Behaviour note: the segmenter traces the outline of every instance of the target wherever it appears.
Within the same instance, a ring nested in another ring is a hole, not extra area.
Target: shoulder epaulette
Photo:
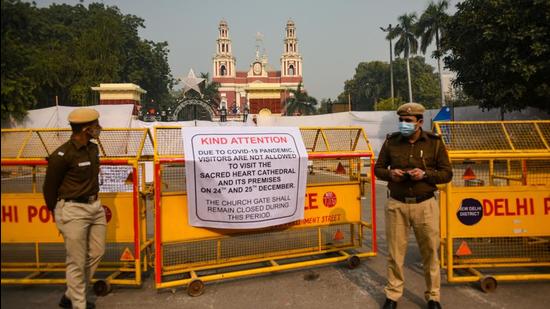
[[[60,157],[64,157],[65,153],[66,153],[67,143],[67,142],[60,146],[53,152],[48,156],[50,157],[55,155]]]

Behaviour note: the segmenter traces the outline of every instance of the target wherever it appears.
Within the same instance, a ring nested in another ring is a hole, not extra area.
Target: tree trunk
[[[436,33],[436,40],[437,56],[437,60],[440,83],[441,104],[442,107],[446,106],[444,92],[442,76],[441,61],[440,47],[439,40],[439,30],[437,30]]]
[[[409,61],[409,57],[407,56],[406,60],[407,72],[408,83],[409,97],[409,102],[413,102],[412,94],[411,77]]]
[[[446,106],[444,92],[442,76],[441,64],[441,60],[440,57],[437,58],[439,75],[440,83],[440,89],[441,101],[441,105],[442,107]]]

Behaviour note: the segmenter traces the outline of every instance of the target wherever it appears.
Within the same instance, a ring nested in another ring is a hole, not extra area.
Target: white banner
[[[266,227],[295,221],[303,218],[307,170],[307,153],[300,132],[298,128],[282,127],[273,128],[239,127],[214,128],[208,127],[182,128],[186,169],[186,177],[189,215],[189,224],[193,226],[242,229]]]
[[[100,166],[99,182],[100,186],[100,192],[133,192],[133,179],[131,174],[133,170],[131,166]]]

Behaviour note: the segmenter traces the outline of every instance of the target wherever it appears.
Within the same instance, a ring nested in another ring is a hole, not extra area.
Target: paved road
[[[146,278],[142,288],[115,288],[109,295],[95,299],[98,308],[200,308],[259,308],[263,309],[290,308],[379,308],[384,300],[383,287],[385,283],[385,259],[387,254],[383,232],[384,228],[383,209],[385,201],[385,188],[380,183],[377,187],[378,202],[377,206],[378,216],[379,253],[377,257],[364,260],[358,268],[350,270],[344,265],[334,265],[231,280],[208,284],[203,295],[195,298],[188,296],[184,288],[157,292],[154,288],[152,275]],[[501,283],[495,292],[488,294],[481,291],[476,284],[449,284],[443,275],[442,292],[442,305],[446,308],[485,308],[547,308],[550,303],[550,282],[525,282]],[[57,303],[65,288],[61,286],[1,286],[1,308],[56,308]],[[411,239],[406,261],[406,288],[404,296],[399,303],[399,308],[425,308],[425,303],[423,298],[424,284],[419,252],[411,232]]]

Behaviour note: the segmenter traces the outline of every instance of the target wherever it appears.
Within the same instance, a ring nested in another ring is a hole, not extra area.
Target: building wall
[[[223,101],[227,102],[228,109],[236,104],[241,111],[249,105],[250,113],[254,114],[265,108],[276,114],[282,112],[284,100],[288,97],[288,89],[297,89],[302,80],[302,58],[298,49],[298,40],[296,34],[295,23],[289,19],[286,24],[283,51],[281,55],[280,62],[282,72],[273,70],[269,64],[267,54],[260,54],[260,43],[256,45],[256,57],[250,64],[248,71],[237,71],[235,67],[236,61],[232,53],[232,44],[229,34],[229,25],[224,19],[220,21],[218,29],[219,30],[216,53],[213,58],[213,81],[220,84],[219,91]],[[228,75],[219,74],[221,64],[231,65],[231,70],[228,66]],[[293,68],[293,75],[289,75],[288,68],[291,64]],[[261,43],[261,38],[256,39]]]
[[[252,114],[258,114],[259,111],[265,108],[269,109],[273,114],[280,114],[282,110],[283,105],[283,101],[279,98],[271,99],[265,98],[267,99],[250,99],[250,107],[251,105],[250,112]]]
[[[297,89],[298,85],[302,82],[302,76],[288,77],[280,77],[280,71],[269,71],[267,77],[252,76],[252,77],[247,76],[247,72],[238,71],[235,77],[223,77],[213,78],[213,81],[220,83],[221,87],[219,89],[221,96],[226,98],[227,102],[228,108],[232,107],[234,103],[238,106],[241,111],[245,109],[247,101],[250,103],[250,113],[255,114],[263,108],[269,108],[273,114],[281,113],[285,99],[288,95],[287,89]]]
[[[138,115],[141,104],[141,96],[148,92],[143,89],[137,85],[129,83],[102,83],[97,87],[90,87],[95,91],[99,91],[99,101],[100,105],[109,105],[130,104],[134,105],[133,115]]]
[[[349,104],[347,103],[336,103],[332,105],[332,113],[347,112],[350,110]]]

